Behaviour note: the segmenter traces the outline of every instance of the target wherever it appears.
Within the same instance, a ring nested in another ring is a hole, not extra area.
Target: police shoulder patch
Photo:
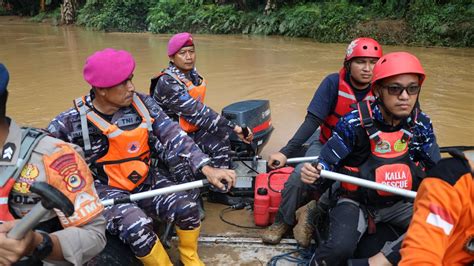
[[[8,162],[12,161],[13,158],[16,150],[16,145],[13,143],[7,143],[3,145],[3,150],[1,151],[0,162]]]

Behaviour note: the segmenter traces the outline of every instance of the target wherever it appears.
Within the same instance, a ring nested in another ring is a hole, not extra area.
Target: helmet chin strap
[[[409,115],[405,116],[398,116],[389,111],[385,104],[384,103],[382,94],[380,93],[378,97],[377,96],[375,102],[382,108],[384,112],[388,117],[384,118],[388,123],[389,121],[393,127],[393,121],[397,120],[401,121],[410,117],[412,118],[412,122],[417,120],[418,113],[421,111],[419,103],[419,97],[420,95],[418,93],[417,98],[415,104]]]
[[[409,117],[411,115],[403,116],[398,116],[389,111],[384,102],[382,98],[382,95],[381,95],[376,99],[376,103],[382,108],[384,112],[388,117],[384,117],[385,120],[390,123],[391,126],[394,126],[394,121],[400,121]],[[413,113],[413,110],[412,111]]]

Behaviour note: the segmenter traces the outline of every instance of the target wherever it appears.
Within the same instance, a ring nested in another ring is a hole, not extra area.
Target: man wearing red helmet
[[[374,68],[372,87],[376,99],[375,103],[363,102],[357,103],[357,109],[343,116],[336,125],[330,138],[322,148],[317,168],[306,162],[301,171],[302,182],[319,187],[328,186],[329,181],[320,177],[320,170],[329,169],[361,178],[410,190],[416,190],[424,174],[421,167],[430,168],[441,158],[430,118],[418,108],[418,99],[421,86],[425,78],[425,73],[418,59],[409,53],[397,52],[385,55],[379,59]],[[338,202],[329,213],[329,233],[327,241],[317,248],[311,261],[312,265],[337,265],[346,263],[353,255],[358,242],[367,230],[369,234],[375,232],[375,224],[381,222],[406,229],[412,216],[413,204],[406,199],[389,193],[362,188],[348,183],[342,183],[336,193]],[[386,244],[380,254],[369,259],[350,260],[350,265],[366,265],[382,261],[386,263],[397,264],[400,259],[399,251],[402,237],[394,241]]]
[[[318,156],[323,144],[327,142],[332,130],[340,117],[352,110],[351,105],[363,100],[374,100],[370,85],[373,66],[382,55],[382,49],[378,42],[370,38],[356,38],[347,47],[343,66],[339,72],[331,74],[324,79],[315,93],[307,109],[307,114],[304,121],[287,145],[278,152],[270,155],[268,162],[269,168],[275,168],[285,164],[288,157],[294,156],[296,152],[300,151],[304,143],[314,134],[305,156]],[[310,199],[310,187],[301,182],[300,177],[301,163],[295,169],[286,183],[282,195],[282,201],[274,223],[262,233],[262,240],[266,243],[274,244],[279,243],[283,235],[290,227],[295,226],[293,230],[295,238],[300,245],[305,247],[309,245],[313,230],[312,222],[315,212],[316,203],[312,201],[307,205],[296,211],[299,207]],[[295,213],[298,217],[298,223],[296,224]],[[319,126],[321,130],[317,131]]]

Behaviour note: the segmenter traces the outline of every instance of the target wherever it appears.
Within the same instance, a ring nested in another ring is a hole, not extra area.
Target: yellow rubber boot
[[[198,239],[200,232],[200,227],[192,230],[182,230],[176,227],[176,231],[178,236],[179,242],[178,247],[180,254],[180,259],[182,263],[186,266],[203,266],[205,265],[200,259],[197,252],[198,248]]]
[[[166,251],[159,240],[157,240],[157,241],[149,254],[143,257],[136,257],[146,266],[158,265],[161,266],[171,266],[173,265]]]

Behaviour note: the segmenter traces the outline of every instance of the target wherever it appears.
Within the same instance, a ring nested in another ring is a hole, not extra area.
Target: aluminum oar
[[[321,170],[321,177],[342,182],[345,182],[372,189],[379,190],[391,193],[410,198],[416,198],[416,192],[386,185],[379,183],[363,179],[326,170]]]
[[[160,195],[183,191],[203,187],[209,184],[208,180],[204,179],[205,180],[200,180],[174,185],[169,187],[161,188],[143,192],[132,194],[126,197],[111,199],[103,200],[102,203],[105,206],[113,205],[117,204],[128,203]]]

